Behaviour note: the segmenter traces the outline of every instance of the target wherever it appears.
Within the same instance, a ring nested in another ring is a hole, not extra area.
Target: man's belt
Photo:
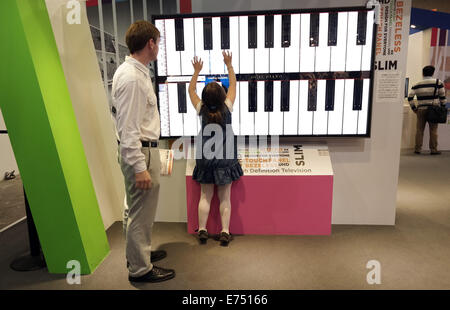
[[[149,147],[153,148],[158,147],[158,141],[142,141],[141,139],[142,147]],[[120,141],[119,140],[117,141],[120,146]]]

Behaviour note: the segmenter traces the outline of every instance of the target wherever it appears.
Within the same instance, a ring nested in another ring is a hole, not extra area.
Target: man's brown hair
[[[126,43],[128,47],[131,55],[138,51],[142,50],[150,39],[153,39],[156,45],[157,40],[160,36],[159,30],[151,23],[147,21],[141,20],[135,22],[131,24],[126,33]]]

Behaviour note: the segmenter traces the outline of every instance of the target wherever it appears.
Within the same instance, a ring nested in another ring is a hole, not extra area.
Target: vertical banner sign
[[[383,102],[402,102],[404,91],[404,77],[406,69],[407,47],[407,41],[409,33],[411,0],[380,0],[380,7],[379,22],[377,31],[376,46],[375,68],[376,72],[376,89],[375,100],[380,103]]]

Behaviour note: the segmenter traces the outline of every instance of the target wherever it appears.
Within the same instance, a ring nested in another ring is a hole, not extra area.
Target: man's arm
[[[408,95],[408,101],[412,110],[415,112],[417,111],[417,108],[415,104],[414,100],[413,100],[416,94],[413,86],[410,91]]]
[[[120,107],[118,113],[118,126],[121,130],[120,135],[120,152],[122,160],[127,164],[133,167],[135,174],[137,188],[148,189],[151,185],[151,180],[148,172],[144,154],[141,152],[142,144],[140,140],[141,135],[140,130],[141,122],[145,104],[147,99],[147,95],[140,86],[138,81],[131,81],[126,83],[121,91],[116,97]]]
[[[446,102],[445,89],[445,87],[442,81],[439,81],[438,92],[439,100],[441,105],[444,106],[445,106]]]

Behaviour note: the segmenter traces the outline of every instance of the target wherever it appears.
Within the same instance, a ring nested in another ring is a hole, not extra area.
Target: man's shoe
[[[414,151],[415,154],[421,154],[421,152],[419,151]]]
[[[135,277],[129,276],[129,281],[132,282],[147,282],[152,283],[165,281],[171,279],[175,277],[175,271],[170,269],[166,269],[155,266],[153,266],[152,270],[151,270],[146,274],[142,276],[138,277]]]
[[[151,251],[151,263],[159,261],[167,257],[167,252],[163,250],[158,250],[156,251]],[[127,260],[127,268],[129,267],[129,263]]]
[[[435,152],[431,152],[431,155],[439,155],[442,153],[439,151]]]

